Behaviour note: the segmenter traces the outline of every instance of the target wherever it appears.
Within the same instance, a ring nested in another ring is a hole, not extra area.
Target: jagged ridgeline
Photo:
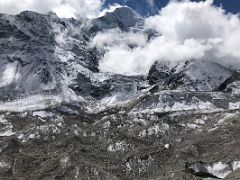
[[[126,75],[99,71],[99,64],[105,52],[88,44],[97,33],[117,28],[125,32],[144,32],[148,38],[154,38],[154,31],[144,29],[144,19],[130,8],[126,7],[120,7],[115,10],[95,19],[62,19],[51,13],[44,15],[28,11],[23,12],[17,15],[0,14],[0,156],[0,177],[4,179],[107,179],[111,180],[116,179],[199,179],[203,177],[221,178],[234,177],[239,175],[237,170],[240,166],[239,150],[240,126],[239,116],[240,98],[240,77],[239,72],[212,61],[188,59],[181,61],[171,61],[159,59],[153,64],[146,75]]]

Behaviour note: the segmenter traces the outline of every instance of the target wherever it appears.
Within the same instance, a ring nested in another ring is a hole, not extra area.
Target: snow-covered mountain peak
[[[148,77],[149,81],[153,84],[160,81],[166,81],[170,88],[183,89],[191,91],[211,91],[215,90],[227,79],[232,76],[233,72],[232,70],[228,69],[221,65],[213,61],[207,60],[191,60],[189,61],[178,61],[174,62],[168,61],[160,61],[155,63],[150,69]]]
[[[133,9],[142,16],[149,16],[157,14],[159,9],[161,8],[161,5],[166,4],[169,2],[166,0],[160,0],[162,1],[156,0],[122,0],[106,0],[104,4],[106,7],[113,4],[117,4],[116,3],[121,5],[131,7]]]
[[[87,29],[88,33],[90,32],[95,33],[106,30],[116,28],[118,28],[124,31],[127,31],[136,26],[143,26],[144,20],[143,18],[132,9],[128,7],[124,6],[123,7],[119,7],[117,8],[112,12],[108,12],[104,15],[95,19],[91,20],[90,28]]]

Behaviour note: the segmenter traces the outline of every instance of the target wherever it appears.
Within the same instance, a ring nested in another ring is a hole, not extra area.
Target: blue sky
[[[231,12],[236,13],[240,12],[240,1],[238,0],[215,0],[214,3],[214,4],[218,6],[222,5],[224,9],[228,12]],[[201,0],[197,0],[195,1],[199,1]],[[158,0],[160,1],[162,0]]]
[[[37,12],[45,14],[50,11],[54,11],[60,17],[70,18],[71,17],[78,18],[79,16],[86,17],[90,18],[98,16],[100,11],[106,7],[112,4],[117,3],[122,5],[126,5],[132,8],[140,14],[144,16],[154,15],[158,13],[158,10],[167,5],[170,0],[63,0],[24,0],[24,2],[20,0],[0,0],[0,13],[11,14],[17,14],[23,11],[28,10]],[[240,0],[214,0],[214,4],[218,6],[222,5],[224,9],[228,12],[239,13],[240,9]],[[106,1],[105,5],[102,8],[102,1]],[[150,1],[154,1],[153,6],[148,3]],[[202,1],[200,0],[192,0],[195,1]]]
[[[150,10],[148,6],[146,5],[147,0],[106,0],[106,4],[104,5],[114,4],[112,3],[126,4],[126,5],[131,7],[141,14],[143,15],[143,14],[145,15],[150,11],[154,13],[157,13],[153,10]],[[217,6],[223,6],[223,7],[227,12],[236,13],[240,12],[240,0],[215,0],[214,3]],[[154,0],[155,3],[157,8],[160,8],[166,6],[166,4],[170,1],[168,0]],[[203,1],[201,0],[191,0],[194,1]]]

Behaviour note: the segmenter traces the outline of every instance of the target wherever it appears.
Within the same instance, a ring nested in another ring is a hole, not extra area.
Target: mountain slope
[[[210,61],[201,61],[191,60],[193,61],[177,62],[172,62],[164,61],[156,62],[151,68],[149,72],[148,78],[150,82],[150,84],[154,84],[160,81],[164,81],[164,83],[172,89],[181,89],[189,91],[213,91],[217,89],[223,82],[232,76],[233,71],[222,66],[214,62]]]
[[[94,72],[98,71],[96,54],[86,48],[86,42],[81,31],[77,34],[70,34],[71,30],[72,29],[65,27],[75,23],[75,30],[80,29],[81,23],[74,20],[61,20],[55,14],[43,15],[27,11],[15,16],[5,15],[1,15],[1,28],[1,75],[1,98],[15,98],[21,95],[35,94],[40,93],[62,93],[64,86],[68,84],[74,76],[74,72],[86,68],[90,71]],[[71,70],[71,76],[68,75]]]

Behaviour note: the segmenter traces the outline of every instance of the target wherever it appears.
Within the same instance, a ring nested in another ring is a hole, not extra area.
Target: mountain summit
[[[159,9],[168,3],[168,0],[123,0],[106,0],[104,6],[105,7],[106,7],[113,4],[118,4],[127,6],[132,8],[133,9],[142,16],[146,16],[155,15],[158,13]]]

